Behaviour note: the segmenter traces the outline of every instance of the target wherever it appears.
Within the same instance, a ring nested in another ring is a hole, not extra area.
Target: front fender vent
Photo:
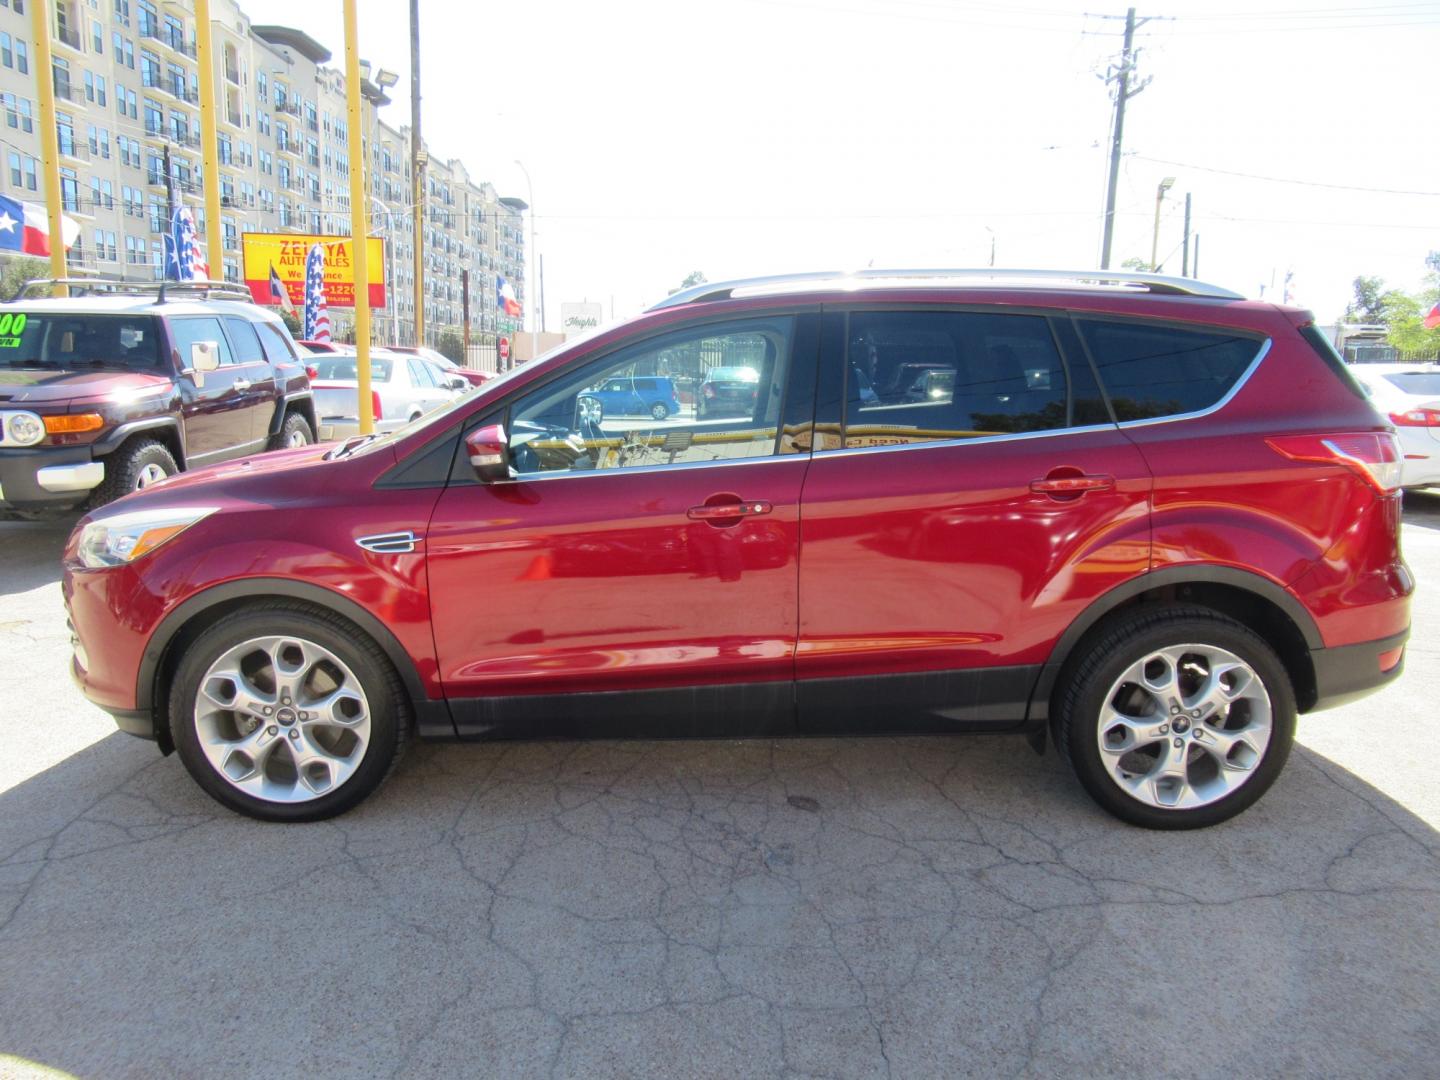
[[[405,531],[361,537],[356,539],[357,545],[368,551],[384,554],[409,553],[415,550],[420,538],[413,532]]]

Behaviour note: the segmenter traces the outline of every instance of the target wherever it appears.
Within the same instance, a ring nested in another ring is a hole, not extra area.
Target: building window
[[[74,213],[80,213],[79,181],[76,172],[71,169],[60,169],[61,179],[62,204],[65,209]]]

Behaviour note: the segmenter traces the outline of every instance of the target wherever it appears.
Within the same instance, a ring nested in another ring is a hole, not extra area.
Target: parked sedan
[[[447,373],[424,358],[376,349],[370,355],[372,408],[377,433],[393,431],[453,399],[470,387],[464,379]],[[358,355],[351,350],[313,357],[310,366],[314,372],[311,378],[321,442],[341,439],[359,433],[358,402]]]
[[[438,351],[427,347],[409,346],[390,346],[390,351],[421,357],[433,363],[448,374],[462,377],[469,385],[479,386],[494,377],[493,373],[481,371],[461,365]]]
[[[1372,404],[1395,425],[1403,454],[1401,483],[1406,489],[1440,485],[1440,364],[1363,364],[1351,366],[1350,370],[1370,397]]]

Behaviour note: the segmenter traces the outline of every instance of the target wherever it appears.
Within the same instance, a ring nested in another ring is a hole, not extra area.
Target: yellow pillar
[[[39,94],[39,121],[41,133],[42,163],[50,242],[51,277],[65,278],[67,274],[63,227],[63,207],[60,183],[58,134],[56,119],[50,34],[51,5],[49,0],[32,0],[31,7],[37,82]],[[55,287],[54,295],[68,297],[68,290],[64,285]]]
[[[202,157],[205,192],[207,260],[210,279],[221,280],[224,276],[220,186],[218,171],[218,132],[216,119],[215,68],[212,58],[212,32],[209,0],[195,0],[197,30],[197,61],[199,68]]]
[[[367,160],[364,150],[363,117],[357,29],[356,0],[344,0],[345,68],[347,91],[348,149],[351,165],[350,180],[352,265],[354,273],[355,328],[356,332],[359,424],[361,434],[373,433],[374,423],[371,391],[369,286],[366,175]]]

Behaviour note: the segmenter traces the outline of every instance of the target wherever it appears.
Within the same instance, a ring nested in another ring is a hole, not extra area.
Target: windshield
[[[1422,396],[1440,396],[1440,371],[1414,371],[1384,375],[1385,380],[1407,394]]]
[[[0,366],[68,369],[100,367],[155,371],[162,365],[158,323],[153,316],[136,315],[31,313],[4,311],[0,316]]]
[[[316,371],[314,379],[325,381],[358,381],[358,364],[356,355],[342,355],[316,356],[309,365]],[[389,382],[392,372],[392,360],[383,358],[371,358],[371,381]]]

